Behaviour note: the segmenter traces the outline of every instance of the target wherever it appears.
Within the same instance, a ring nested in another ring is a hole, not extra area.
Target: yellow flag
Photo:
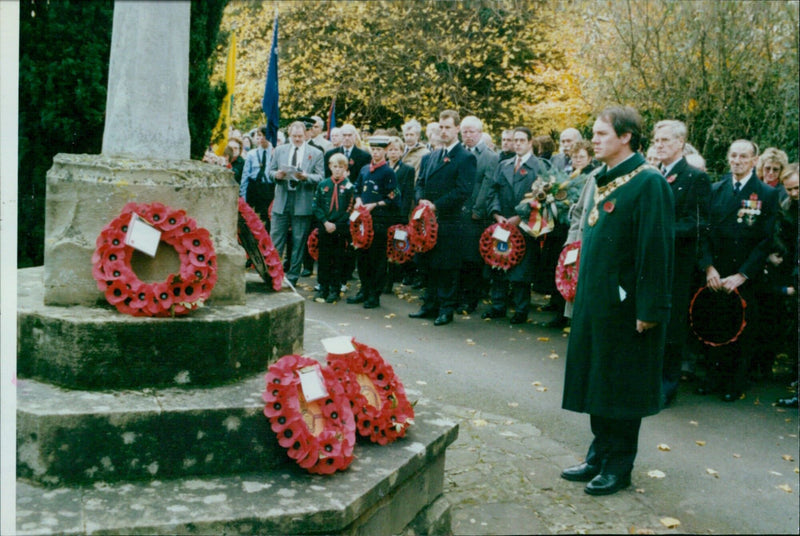
[[[231,36],[231,44],[227,60],[225,78],[227,92],[223,100],[218,121],[213,131],[212,140],[219,140],[216,145],[215,152],[218,156],[222,156],[228,143],[229,128],[231,123],[234,94],[236,62],[236,36],[234,32]]]

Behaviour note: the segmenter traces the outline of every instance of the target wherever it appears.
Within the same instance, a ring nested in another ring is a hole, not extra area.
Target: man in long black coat
[[[754,167],[758,155],[756,145],[747,139],[732,142],[728,152],[729,173],[712,186],[709,213],[709,231],[706,239],[702,241],[702,255],[699,265],[705,273],[708,287],[715,291],[729,293],[737,291],[746,303],[746,325],[737,340],[722,346],[709,348],[708,356],[711,364],[706,383],[698,388],[698,394],[720,392],[724,401],[731,402],[738,400],[745,390],[750,357],[754,351],[754,335],[751,328],[757,324],[758,306],[753,285],[762,273],[773,241],[778,205],[778,191],[757,179]]]
[[[683,152],[686,141],[687,129],[684,123],[674,120],[662,120],[655,125],[653,144],[661,164],[661,170],[672,191],[675,209],[675,254],[671,317],[668,327],[664,359],[662,394],[664,405],[671,403],[676,396],[681,372],[681,367],[689,334],[688,312],[691,295],[696,288],[692,288],[698,274],[699,246],[700,238],[705,237],[708,226],[708,206],[710,194],[710,181],[706,173],[689,165],[683,157]]]
[[[595,495],[612,494],[630,485],[631,473],[638,446],[638,434],[642,417],[657,413],[661,407],[662,362],[666,328],[670,313],[674,235],[672,194],[663,176],[638,153],[642,131],[642,118],[631,108],[611,107],[602,112],[594,124],[592,140],[597,158],[606,165],[596,175],[597,186],[591,210],[585,215],[576,298],[568,347],[562,408],[589,414],[594,439],[583,463],[563,470],[561,477],[568,480],[586,482],[585,492]]]
[[[446,110],[440,113],[440,136],[443,147],[430,154],[418,178],[415,191],[416,198],[422,203],[434,209],[439,227],[437,242],[431,251],[422,255],[421,261],[427,268],[427,283],[422,307],[418,312],[408,314],[412,318],[435,318],[434,325],[439,326],[451,323],[457,303],[457,288],[459,272],[461,265],[461,244],[463,237],[461,226],[462,207],[472,190],[476,169],[476,158],[464,148],[458,139],[460,115],[452,110]]]

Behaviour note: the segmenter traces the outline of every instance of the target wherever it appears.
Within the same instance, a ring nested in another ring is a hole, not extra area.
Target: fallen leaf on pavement
[[[693,421],[689,421],[690,426],[691,425],[697,426],[700,424],[696,421],[692,420]]]
[[[337,325],[345,327],[350,325],[349,324],[349,323],[340,323]]]
[[[695,441],[696,445],[700,446],[704,446],[706,445],[706,441],[702,440],[697,440]]]
[[[405,349],[405,352],[408,353],[415,353],[415,350],[411,349]]]
[[[671,451],[671,448],[666,444],[662,443],[657,445],[658,450],[663,451]]]
[[[793,471],[797,474],[800,473],[800,469],[799,467],[795,467]]]
[[[476,419],[472,421],[472,424],[477,427],[481,427],[489,425],[487,421],[483,419]]]
[[[737,458],[741,458],[741,455],[739,454],[734,453],[733,456],[733,457],[739,459]]]
[[[392,325],[385,325],[385,328],[390,329],[392,329]]]
[[[665,473],[659,470],[652,470],[647,473],[649,477],[657,479],[665,478]]]
[[[784,454],[783,456],[782,454],[782,459],[789,462],[794,461],[794,458],[789,454]]]
[[[541,382],[537,381],[532,382],[532,385],[535,386],[540,386],[542,385]]]
[[[446,372],[447,374],[451,374],[454,372],[451,370],[447,370]]]
[[[680,526],[680,521],[677,519],[670,517],[665,517],[660,519],[660,521],[665,527],[670,528],[675,528],[679,526]]]
[[[783,476],[782,473],[775,471],[771,471],[769,472],[771,475],[778,476]]]
[[[636,493],[643,494],[645,493],[645,490],[642,488],[636,488],[635,491]]]
[[[557,353],[553,352],[551,353],[550,353],[548,357],[551,359],[558,359],[559,357],[559,355]]]
[[[540,392],[545,392],[547,391],[547,387],[537,387],[536,390]]]
[[[427,382],[421,380],[417,380],[416,383],[419,385],[427,385]]]
[[[715,478],[719,478],[719,474],[716,470],[709,468],[706,469],[707,474],[714,476]]]
[[[537,340],[543,342],[548,342],[550,340],[549,337],[538,337]]]
[[[776,487],[788,493],[792,493],[793,491],[791,487],[787,484],[783,484]]]
[[[466,343],[469,345],[475,345],[475,342],[471,339],[466,339]]]
[[[510,407],[518,407],[519,405],[518,403],[514,402],[509,402],[508,405]]]

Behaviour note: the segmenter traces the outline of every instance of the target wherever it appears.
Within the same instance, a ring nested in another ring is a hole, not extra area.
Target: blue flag
[[[328,134],[327,139],[330,140],[330,133],[332,129],[336,128],[335,109],[335,96],[332,100],[331,106],[329,110],[328,117],[328,128],[327,132]]]
[[[266,117],[267,138],[274,148],[277,144],[277,135],[279,127],[278,63],[278,16],[276,12],[274,23],[274,27],[264,94],[262,101],[262,108]]]

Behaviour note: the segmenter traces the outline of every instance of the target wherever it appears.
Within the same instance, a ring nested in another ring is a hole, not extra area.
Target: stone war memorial
[[[265,375],[269,366],[287,354],[302,354],[308,345],[303,298],[286,287],[276,292],[258,276],[245,270],[247,255],[237,241],[238,187],[229,169],[190,160],[188,119],[189,2],[117,1],[114,12],[103,147],[100,155],[57,154],[47,177],[44,267],[18,270],[17,499],[17,534],[449,534],[451,509],[443,493],[445,450],[457,437],[458,427],[429,406],[418,410],[406,436],[384,447],[359,438],[350,467],[330,475],[312,475],[291,462],[264,414]],[[146,212],[161,236],[134,220],[134,212]],[[141,285],[102,276],[127,269]],[[154,255],[118,243],[122,240],[156,250]]]

